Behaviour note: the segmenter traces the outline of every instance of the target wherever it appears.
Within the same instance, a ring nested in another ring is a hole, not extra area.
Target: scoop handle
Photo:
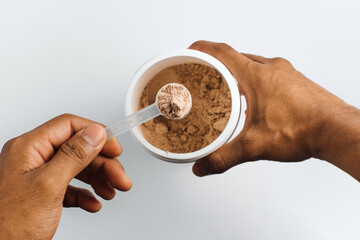
[[[156,102],[136,112],[117,122],[109,126],[105,127],[106,132],[107,136],[107,140],[120,135],[133,128],[147,121],[160,115],[161,115],[161,113],[158,108]]]

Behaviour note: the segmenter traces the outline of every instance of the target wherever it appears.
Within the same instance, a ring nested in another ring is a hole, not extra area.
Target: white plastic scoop
[[[149,120],[161,115],[169,119],[182,119],[188,115],[191,109],[192,105],[192,100],[191,95],[187,88],[181,84],[175,83],[170,83],[165,85],[157,92],[156,99],[154,103],[142,109],[111,125],[106,127],[105,128],[107,136],[107,140],[120,135],[133,128]]]

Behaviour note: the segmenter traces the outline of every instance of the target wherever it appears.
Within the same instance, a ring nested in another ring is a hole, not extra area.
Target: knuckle
[[[67,143],[62,144],[59,150],[64,154],[73,159],[82,162],[86,157],[86,152],[83,146],[82,146],[78,143],[70,141],[66,142]]]
[[[25,144],[22,137],[18,137],[11,139],[5,143],[3,147],[3,151],[10,151],[18,149],[19,146],[24,147],[24,143]]]
[[[231,50],[231,47],[225,43],[216,43],[215,45],[214,43],[214,48],[215,50],[223,52],[227,52]]]
[[[284,58],[280,57],[276,57],[272,58],[273,61],[277,61],[282,62],[280,61],[286,60]]]
[[[202,40],[201,40],[194,42],[191,46],[190,48],[201,49],[207,44],[207,42]]]
[[[195,49],[201,51],[214,54],[224,53],[226,54],[232,52],[230,51],[234,51],[234,49],[225,43],[218,43],[206,41],[200,40],[202,41],[197,41],[193,43],[190,47],[191,49]]]
[[[272,58],[271,61],[275,63],[282,63],[286,61],[284,58],[280,57],[274,57],[276,58]]]
[[[11,139],[4,144],[3,149],[4,150],[8,150],[14,145],[15,139],[16,138],[12,139]]]
[[[70,119],[74,118],[74,115],[69,113],[63,113],[65,114],[60,114],[62,115],[58,116],[58,118],[65,119]]]
[[[273,64],[278,65],[288,66],[292,66],[290,62],[287,60],[281,57],[274,57],[276,58],[272,58],[271,61]]]

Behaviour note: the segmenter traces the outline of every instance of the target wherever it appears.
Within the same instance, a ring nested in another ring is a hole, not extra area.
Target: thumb
[[[256,141],[253,141],[250,132],[246,132],[243,130],[235,139],[228,143],[209,155],[197,161],[193,166],[193,173],[199,177],[212,174],[217,174],[222,173],[235,166],[241,163],[251,161],[257,160],[259,155],[257,146]]]
[[[106,135],[105,131],[103,127],[97,124],[92,124],[85,129],[76,133],[73,137],[63,144],[54,156],[45,166],[49,172],[50,176],[56,176],[63,179],[68,182],[81,172],[94,158],[98,155],[106,141]]]

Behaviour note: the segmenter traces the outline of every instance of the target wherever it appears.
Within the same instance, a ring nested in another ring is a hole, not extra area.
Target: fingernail
[[[193,173],[197,176],[201,177],[207,175],[208,175],[208,173],[204,168],[203,166],[199,164],[195,164],[193,167]]]
[[[90,145],[94,147],[98,146],[104,137],[104,128],[96,124],[94,124],[89,126],[88,126],[81,135]]]

